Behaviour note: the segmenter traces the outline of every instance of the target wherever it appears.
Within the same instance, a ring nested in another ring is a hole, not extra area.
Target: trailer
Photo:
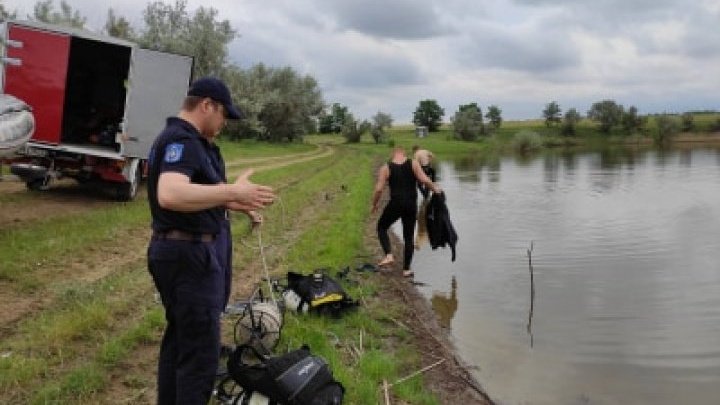
[[[176,114],[190,84],[193,61],[192,57],[144,49],[131,42],[76,29],[26,21],[0,22],[0,38],[3,44],[0,55],[0,94],[7,94],[26,103],[34,116],[34,132],[27,142],[16,150],[10,161],[10,171],[24,181],[30,190],[45,190],[55,178],[70,177],[82,183],[90,182],[104,187],[109,185],[119,200],[133,200],[137,194],[139,184],[146,170],[146,160],[153,141],[163,128],[167,117]]]

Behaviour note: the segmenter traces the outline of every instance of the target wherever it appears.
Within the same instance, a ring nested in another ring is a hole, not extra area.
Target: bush
[[[512,143],[513,149],[517,152],[521,153],[525,153],[542,148],[542,140],[539,134],[533,131],[527,130],[521,130],[514,135]]]
[[[693,114],[688,112],[681,114],[682,130],[682,131],[687,132],[693,131],[695,129],[694,118]]]
[[[482,115],[479,109],[465,109],[457,112],[452,120],[454,137],[461,140],[468,141],[475,141],[484,131],[484,126],[482,120]]]
[[[658,144],[663,144],[669,142],[672,138],[672,137],[678,133],[680,126],[676,118],[666,114],[656,116],[656,123],[657,131],[653,135],[654,141]]]
[[[710,131],[713,132],[720,131],[720,118],[718,118],[710,127]]]
[[[359,143],[363,134],[371,129],[371,124],[365,120],[359,123],[354,118],[351,114],[347,115],[345,124],[343,125],[342,134],[346,139],[347,143]]]

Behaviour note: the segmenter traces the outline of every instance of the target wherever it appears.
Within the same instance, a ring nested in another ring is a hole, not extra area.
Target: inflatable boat
[[[13,96],[6,94],[0,94],[0,158],[11,156],[20,148],[29,141],[35,129],[35,120],[31,108],[27,104]]]

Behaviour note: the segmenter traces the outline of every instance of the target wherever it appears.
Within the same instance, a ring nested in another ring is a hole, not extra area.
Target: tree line
[[[614,132],[623,135],[632,135],[636,134],[647,135],[649,131],[648,124],[651,116],[654,120],[654,131],[649,134],[659,141],[664,141],[681,131],[690,132],[698,130],[695,120],[695,114],[691,112],[686,112],[679,114],[666,113],[649,115],[640,115],[638,108],[632,105],[626,108],[614,100],[607,99],[593,103],[587,113],[586,117],[597,124],[598,131],[605,136]],[[578,123],[584,118],[572,107],[563,115],[560,107],[556,100],[548,103],[542,113],[547,127],[559,127],[561,136],[576,136]],[[709,126],[709,131],[720,131],[720,117]]]
[[[455,113],[451,118],[451,122],[454,136],[457,139],[470,141],[478,139],[480,136],[489,135],[501,127],[503,121],[502,116],[502,110],[496,105],[489,105],[484,116],[481,107],[475,102],[467,104],[460,105]],[[427,127],[429,132],[437,132],[442,124],[442,119],[445,113],[444,109],[433,99],[421,100],[413,115],[413,123],[418,126]]]

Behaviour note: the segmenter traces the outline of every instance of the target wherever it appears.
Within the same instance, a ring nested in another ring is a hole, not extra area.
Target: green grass
[[[3,265],[0,269],[0,280],[12,281],[20,289],[33,289],[42,284],[42,280],[37,280],[34,273],[46,266],[61,266],[66,255],[82,255],[87,253],[87,249],[103,242],[116,239],[121,232],[144,223],[149,223],[149,214],[146,202],[137,201],[132,203],[117,204],[105,209],[94,210],[56,218],[46,218],[27,227],[0,231],[0,257],[3,257]]]
[[[307,152],[314,150],[315,146],[308,143],[293,143],[271,144],[265,142],[261,142],[253,140],[245,140],[234,142],[220,139],[217,143],[221,150],[225,161],[228,162],[235,159],[250,158],[262,158],[282,156]]]
[[[158,306],[152,303],[152,296],[145,269],[141,268],[122,272],[78,291],[68,290],[56,307],[43,311],[23,321],[18,327],[16,333],[2,340],[3,350],[11,354],[0,361],[0,398],[35,398],[32,403],[47,403],[48,398],[55,398],[59,395],[68,395],[73,398],[84,395],[102,388],[97,379],[91,378],[86,374],[99,367],[110,367],[139,343],[146,341],[158,333],[163,320],[157,316]],[[42,388],[37,393],[33,389]]]
[[[717,125],[720,119],[720,113],[694,113],[693,116],[694,123],[697,131],[709,131],[713,127]]]
[[[119,373],[137,348],[145,344],[157,344],[164,323],[161,308],[152,301],[152,284],[141,259],[94,282],[75,281],[70,273],[60,279],[39,279],[44,266],[61,266],[67,257],[82,258],[89,246],[122,246],[118,234],[148,228],[149,215],[146,201],[89,210],[81,214],[33,222],[24,228],[0,231],[0,256],[10,258],[11,266],[0,269],[0,277],[27,293],[51,294],[51,302],[18,323],[0,341],[2,352],[11,354],[0,359],[0,398],[17,403],[95,403],[107,400],[104,396],[110,382],[107,376]],[[272,267],[308,271],[321,267],[335,268],[367,261],[363,237],[368,215],[373,182],[372,168],[377,159],[384,159],[389,150],[386,145],[365,144],[341,148],[336,154],[315,160],[257,173],[253,181],[276,186],[281,200],[266,210],[267,221],[262,227],[263,239],[268,245],[287,247],[287,253],[272,259]],[[409,345],[412,337],[390,319],[402,319],[404,308],[391,302],[378,302],[377,295],[384,288],[382,278],[358,273],[358,284],[346,286],[354,298],[362,298],[367,305],[339,321],[307,316],[289,316],[283,334],[283,347],[297,347],[304,342],[329,361],[336,375],[348,388],[346,404],[375,404],[380,400],[379,383],[383,379],[393,382],[419,367],[419,360],[412,350],[395,350],[396,345]],[[393,393],[408,403],[437,403],[422,385],[421,375],[394,388]],[[122,384],[137,392],[154,385],[154,375],[143,376],[136,373],[125,377]],[[242,270],[243,264],[256,253],[236,243],[236,269]],[[243,216],[235,216],[234,234],[252,244]],[[359,345],[360,330],[363,334],[362,354],[358,357],[335,345],[335,337],[344,344]],[[314,145],[281,149],[278,154],[315,150]],[[252,153],[264,154],[274,147],[258,146]]]
[[[136,347],[141,344],[154,341],[158,333],[164,325],[164,317],[163,312],[159,306],[147,311],[139,322],[116,336],[108,339],[102,343],[95,353],[96,357],[88,362],[82,364],[68,372],[60,379],[43,385],[41,389],[32,396],[31,403],[43,404],[50,403],[92,403],[93,395],[97,396],[107,386],[109,375],[109,370],[122,364],[125,357]]]
[[[328,361],[336,376],[347,388],[346,401],[353,404],[377,404],[380,400],[380,384],[383,379],[393,382],[403,376],[400,371],[418,368],[419,360],[416,356],[396,351],[393,345],[388,344],[388,339],[401,341],[409,345],[409,335],[393,324],[381,320],[402,317],[402,307],[372,299],[382,287],[382,276],[372,277],[358,275],[358,284],[346,286],[349,294],[357,299],[364,297],[363,302],[370,302],[370,307],[362,307],[356,312],[337,320],[309,315],[288,314],[280,347],[296,348],[302,344],[308,344],[313,352],[320,354]],[[306,273],[318,268],[339,269],[347,265],[355,266],[363,261],[358,257],[364,254],[363,236],[369,211],[373,182],[371,169],[377,153],[369,148],[363,153],[346,154],[342,161],[312,180],[326,184],[344,184],[349,191],[335,194],[332,203],[328,205],[323,217],[305,230],[302,236],[287,254],[286,259],[288,268]],[[409,403],[424,404],[438,403],[422,385],[422,377],[399,386],[393,393]],[[348,350],[352,345],[362,350],[360,355],[354,355]],[[359,348],[359,335],[363,333],[363,347]]]

